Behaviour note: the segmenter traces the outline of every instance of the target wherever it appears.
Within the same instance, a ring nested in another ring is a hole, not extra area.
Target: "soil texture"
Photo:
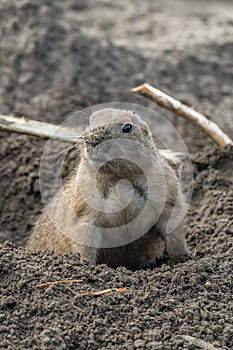
[[[172,122],[183,138],[191,155],[194,173],[192,198],[185,224],[188,245],[193,254],[193,259],[172,268],[164,263],[152,270],[131,271],[121,266],[115,270],[103,265],[93,266],[79,262],[79,256],[74,254],[56,255],[52,252],[28,252],[25,247],[26,240],[43,207],[39,185],[39,167],[46,140],[32,136],[0,131],[0,265],[1,287],[0,322],[0,348],[9,350],[22,349],[64,350],[69,349],[200,349],[200,340],[219,349],[233,349],[232,300],[233,181],[233,147],[218,148],[197,128],[163,110],[144,98],[130,93],[131,88],[146,81],[206,114],[233,137],[233,5],[231,1],[209,1],[208,6],[201,1],[167,0],[128,1],[84,0],[53,1],[1,0],[0,5],[0,114],[23,116],[38,120],[59,124],[74,110],[91,105],[114,101],[132,102],[153,108]],[[38,284],[66,279],[80,279],[83,281],[42,286]],[[65,175],[70,174],[77,160],[73,153],[65,168]],[[166,123],[157,125],[155,120],[150,120],[159,131],[166,133]],[[167,138],[171,147],[176,146],[172,133],[167,130]],[[114,289],[102,295],[83,294],[106,289]],[[185,340],[183,336],[192,336],[199,345],[191,340]],[[63,144],[57,143],[57,153]],[[113,288],[126,288],[124,292]]]

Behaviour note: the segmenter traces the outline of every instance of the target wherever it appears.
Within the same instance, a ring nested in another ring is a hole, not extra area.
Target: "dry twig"
[[[31,120],[27,119],[24,117],[16,118],[18,117],[0,115],[0,127],[7,130],[37,136],[46,138],[50,138],[59,139],[63,141],[71,142],[72,143],[77,142],[81,139],[81,135],[75,132],[71,129],[67,127],[63,127],[56,125],[48,123]]]
[[[80,297],[87,296],[98,296],[108,293],[115,291],[124,293],[128,291],[126,287],[125,289],[124,287],[122,288],[111,288],[103,290],[97,291],[93,291],[82,293],[80,295],[76,295]]]
[[[54,285],[68,283],[80,283],[84,281],[81,279],[75,280],[77,279],[69,279],[65,280],[62,280],[47,282],[36,285],[39,287],[43,287],[45,286]]]
[[[212,139],[214,141],[221,147],[226,146],[230,144],[233,145],[233,142],[228,135],[223,132],[219,127],[219,126],[207,118],[207,117],[184,104],[172,97],[168,95],[146,83],[132,89],[132,92],[137,93],[146,97],[156,102],[159,106],[163,107],[184,118],[188,120],[193,122],[202,128]]]

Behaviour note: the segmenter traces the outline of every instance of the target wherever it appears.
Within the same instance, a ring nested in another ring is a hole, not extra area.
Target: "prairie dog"
[[[81,146],[81,158],[78,164],[73,177],[66,183],[63,193],[59,192],[40,216],[30,237],[28,243],[28,248],[41,250],[50,249],[56,252],[78,252],[82,258],[93,264],[99,264],[104,263],[112,267],[123,266],[133,270],[155,265],[157,260],[166,257],[172,265],[176,263],[185,261],[189,256],[189,252],[186,246],[184,229],[182,223],[175,223],[184,210],[184,202],[177,176],[168,163],[160,156],[147,124],[135,113],[130,111],[113,109],[103,109],[93,113],[90,117],[90,123],[83,135]],[[174,230],[166,231],[169,224],[174,226]]]

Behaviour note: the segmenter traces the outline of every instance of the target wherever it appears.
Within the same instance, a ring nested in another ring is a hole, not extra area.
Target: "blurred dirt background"
[[[112,269],[105,266],[92,267],[80,264],[78,256],[28,252],[23,247],[35,221],[42,208],[38,182],[40,158],[46,141],[35,137],[0,131],[0,240],[14,243],[1,243],[0,260],[1,288],[0,331],[0,349],[199,349],[181,338],[184,333],[223,349],[232,349],[232,277],[233,193],[233,149],[229,147],[223,150],[218,149],[197,129],[180,120],[145,99],[130,92],[131,88],[146,81],[206,114],[233,137],[233,1],[137,0],[133,1],[75,0],[59,1],[0,0],[0,114],[22,116],[59,124],[70,113],[77,109],[105,102],[119,101],[136,103],[153,108],[175,125],[183,138],[192,156],[194,170],[193,197],[186,221],[187,241],[196,258],[172,269],[165,264],[153,270],[131,272],[124,268]],[[79,297],[80,292],[113,287],[128,287],[128,293],[115,292],[97,297]],[[80,284],[38,287],[39,283],[66,278],[83,278]],[[158,124],[152,120],[156,128],[166,133],[166,124]],[[173,145],[173,135],[167,131],[168,142]]]

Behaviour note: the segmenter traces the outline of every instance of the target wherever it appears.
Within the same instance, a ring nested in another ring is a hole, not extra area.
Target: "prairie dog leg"
[[[192,257],[192,255],[188,249],[186,245],[184,234],[183,236],[180,231],[184,229],[182,227],[178,227],[176,230],[170,233],[166,234],[165,239],[165,253],[169,260],[171,265],[187,261],[188,259]]]

